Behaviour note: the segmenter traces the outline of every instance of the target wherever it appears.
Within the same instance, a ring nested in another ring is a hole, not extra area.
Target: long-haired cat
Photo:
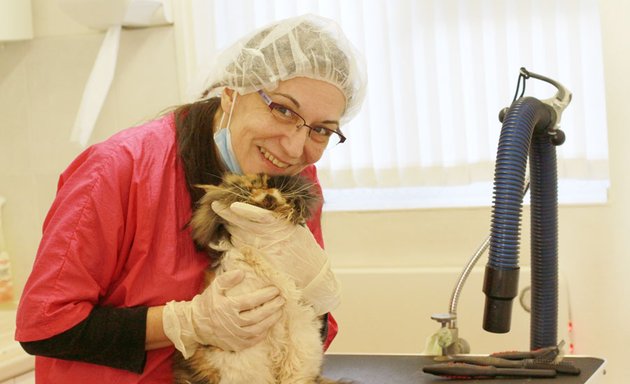
[[[200,347],[187,361],[176,351],[174,362],[174,383],[182,384],[329,384],[342,382],[329,380],[320,376],[323,357],[323,349],[320,334],[322,320],[309,305],[301,299],[301,293],[289,275],[272,267],[263,253],[245,249],[240,252],[227,252],[230,246],[222,248],[216,244],[229,244],[230,235],[225,228],[225,220],[215,213],[210,205],[217,200],[228,206],[234,202],[244,202],[272,211],[279,217],[296,225],[304,225],[319,197],[313,192],[312,184],[300,176],[238,175],[229,174],[219,186],[203,186],[205,193],[193,215],[191,222],[193,237],[197,244],[206,247],[214,260],[206,275],[207,284],[214,276],[237,268],[245,271],[246,277],[241,284],[227,292],[228,296],[241,294],[271,285],[278,287],[285,301],[281,318],[270,330],[266,338],[254,346],[238,352],[225,351],[211,346]]]

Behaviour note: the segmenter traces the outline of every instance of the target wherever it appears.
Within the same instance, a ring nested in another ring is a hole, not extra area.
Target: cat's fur
[[[320,331],[322,321],[310,306],[302,301],[300,291],[288,275],[273,268],[266,260],[265,255],[249,247],[236,252],[227,252],[222,255],[214,254],[215,260],[206,277],[208,284],[214,275],[238,268],[245,271],[246,277],[242,283],[227,292],[228,295],[237,295],[272,285],[278,287],[285,301],[281,318],[270,330],[266,338],[254,346],[238,352],[227,352],[211,346],[201,347],[187,361],[177,352],[174,364],[174,383],[179,384],[323,384],[341,383],[320,377],[323,353]],[[244,202],[270,210],[295,225],[303,225],[310,214],[311,209],[319,198],[312,190],[312,184],[298,176],[271,176],[259,174],[242,176],[228,175],[220,186],[203,186],[206,192],[194,213],[191,222],[193,237],[197,244],[204,246],[229,241],[229,234],[223,226],[225,221],[212,210],[211,205],[216,199],[228,206],[234,202]]]

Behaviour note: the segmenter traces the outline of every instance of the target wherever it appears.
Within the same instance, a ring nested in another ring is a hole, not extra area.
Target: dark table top
[[[464,383],[471,384],[476,383],[491,384],[545,382],[557,384],[585,384],[605,362],[602,358],[565,356],[564,361],[571,362],[580,368],[582,373],[578,376],[559,375],[555,378],[540,379],[524,378],[499,378],[490,380],[486,379],[454,380],[425,373],[421,370],[424,366],[434,364],[434,356],[418,355],[345,355],[330,354],[325,356],[323,374],[326,378],[351,380],[359,384],[398,384],[455,383]]]

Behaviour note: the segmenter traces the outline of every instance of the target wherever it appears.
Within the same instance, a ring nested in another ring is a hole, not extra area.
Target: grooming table
[[[326,354],[324,361],[323,376],[332,379],[343,379],[352,380],[359,384],[388,384],[469,383],[497,384],[512,383],[529,383],[533,382],[565,384],[593,384],[603,382],[605,360],[599,358],[570,356],[565,357],[563,361],[570,361],[581,369],[581,374],[577,376],[559,375],[555,378],[536,379],[528,378],[508,378],[484,379],[456,380],[424,373],[421,369],[427,365],[434,364],[434,356],[420,355],[378,355],[358,354],[354,355],[336,354]]]

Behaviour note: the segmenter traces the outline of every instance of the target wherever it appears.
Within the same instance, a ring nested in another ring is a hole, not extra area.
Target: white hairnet
[[[329,19],[311,14],[280,20],[241,39],[218,55],[204,86],[204,95],[212,94],[226,87],[244,94],[262,89],[273,90],[278,86],[278,82],[298,77],[306,77],[327,82],[339,88],[346,98],[346,107],[341,121],[348,121],[359,111],[364,98],[366,85],[365,65],[360,55],[346,37],[337,23]]]

